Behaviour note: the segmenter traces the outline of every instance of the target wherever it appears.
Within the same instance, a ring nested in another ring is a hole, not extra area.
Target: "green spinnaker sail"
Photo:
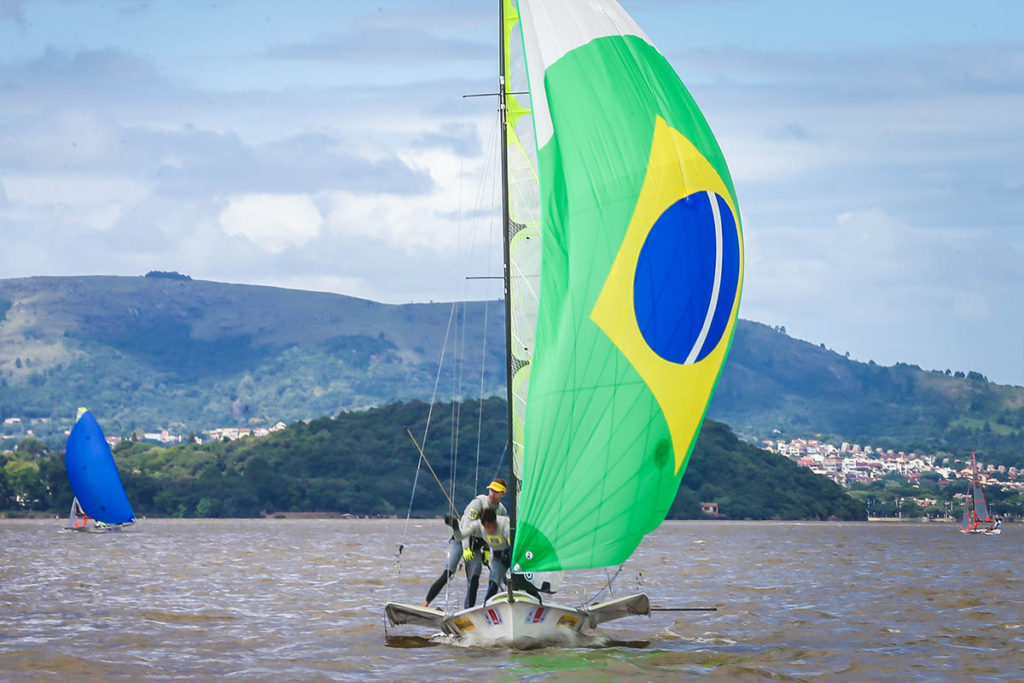
[[[515,6],[527,68],[540,188],[540,293],[525,412],[524,462],[512,567],[525,572],[612,566],[627,559],[645,535],[660,525],[673,501],[733,335],[743,275],[743,249],[738,206],[725,160],[708,124],[673,69],[620,6],[610,0],[520,0]],[[515,250],[510,251],[510,267],[516,268]]]

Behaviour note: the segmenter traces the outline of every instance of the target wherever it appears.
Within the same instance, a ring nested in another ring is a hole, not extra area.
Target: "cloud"
[[[492,23],[498,18],[485,12],[469,11],[464,3],[445,3],[433,2],[428,5],[415,4],[398,8],[377,8],[352,21],[348,31],[270,48],[266,53],[267,57],[312,61],[341,62],[368,65],[414,65],[418,66],[477,61],[493,61],[496,56],[497,46]],[[487,30],[483,41],[465,37],[485,21]]]
[[[10,176],[4,179],[9,207],[18,206],[22,216],[41,215],[54,222],[72,228],[76,226],[94,231],[107,231],[117,223],[125,209],[149,195],[149,189],[145,184],[129,179],[98,178],[76,175]]]
[[[21,26],[25,26],[24,6],[27,0],[0,0],[0,24],[4,21],[10,21]]]
[[[259,192],[312,193],[341,188],[355,192],[384,189],[398,195],[429,192],[431,185],[429,174],[412,168],[393,152],[379,150],[376,159],[352,153],[349,149],[353,145],[346,139],[320,134],[306,134],[261,144],[249,143],[233,134],[221,134],[189,128],[174,132],[144,133],[138,135],[140,146],[148,146],[160,157],[153,170],[161,192],[186,196],[197,192],[226,193]]]
[[[219,217],[220,224],[225,234],[245,236],[267,254],[278,254],[290,247],[300,247],[313,240],[319,235],[324,220],[312,199],[304,195],[285,195],[253,194],[231,198]]]
[[[383,64],[392,65],[474,61],[492,58],[496,50],[494,45],[434,36],[419,28],[395,28],[386,32],[369,32],[361,31],[324,38],[315,41],[272,48],[265,55],[269,57],[282,59],[342,62],[379,66]]]
[[[467,161],[451,151],[440,148],[415,148],[405,149],[400,155],[404,163],[411,168],[429,174],[435,190],[428,194],[398,196],[393,193],[337,191],[325,194],[328,205],[327,219],[328,229],[336,234],[351,238],[366,238],[403,252],[421,250],[438,251],[453,250],[459,246],[462,216],[471,212],[464,209],[461,189],[464,179],[478,180],[496,171],[485,167],[481,161]],[[486,211],[490,206],[476,207]]]
[[[309,287],[398,302],[455,296],[464,274],[499,274],[493,164],[493,103],[460,95],[494,88],[494,6],[460,2],[333,3],[328,21],[268,5],[261,13],[238,12],[222,3],[190,5],[175,16],[196,29],[145,45],[137,36],[166,31],[166,5],[141,1],[96,10],[83,0],[58,0],[65,13],[36,11],[44,5],[0,0],[0,28],[20,41],[0,65],[0,272],[11,275],[178,270],[209,279]],[[808,12],[768,37],[754,19],[772,11],[750,2],[745,22],[705,23],[707,34],[682,41],[671,27],[693,15],[711,22],[736,11],[714,1],[633,0],[631,9],[680,72],[718,137],[735,181],[746,238],[747,275],[742,314],[877,361],[969,366],[998,379],[1013,347],[1017,364],[1024,324],[1010,307],[1022,292],[1024,143],[1019,121],[1024,105],[1024,42],[966,43],[991,31],[931,35],[919,27],[909,47],[899,30],[843,34],[827,24],[805,39],[798,34],[822,19]],[[53,23],[59,15],[97,19],[91,31],[71,33]],[[844,4],[828,11],[860,19],[862,8]],[[231,39],[226,41],[218,20],[235,17]]]
[[[475,126],[466,123],[458,124],[451,122],[444,122],[438,130],[425,132],[411,142],[413,147],[428,149],[434,148],[447,149],[459,155],[469,158],[473,158],[479,156],[482,150]]]
[[[25,61],[0,64],[0,80],[5,86],[5,99],[16,104],[37,102],[65,106],[74,103],[104,103],[111,93],[130,93],[133,99],[155,97],[167,92],[169,85],[168,79],[144,59],[114,48],[69,50],[48,46],[37,56]]]

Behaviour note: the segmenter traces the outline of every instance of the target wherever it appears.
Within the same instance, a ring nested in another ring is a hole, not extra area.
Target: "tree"
[[[216,506],[213,500],[209,497],[203,497],[196,506],[196,515],[199,517],[207,517],[212,516]]]
[[[8,477],[6,467],[0,467],[0,509],[8,509],[14,504],[14,492]]]
[[[14,460],[4,466],[16,507],[29,510],[37,510],[45,508],[47,492],[43,486],[39,476],[39,468],[38,463]]]
[[[46,454],[49,450],[45,443],[37,439],[29,437],[24,439],[17,445],[15,450],[21,455],[29,455],[35,458],[38,458]]]

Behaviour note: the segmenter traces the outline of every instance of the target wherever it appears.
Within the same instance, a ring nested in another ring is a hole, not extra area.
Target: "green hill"
[[[142,442],[126,442],[114,450],[127,492],[137,515],[242,517],[286,511],[308,511],[405,516],[410,507],[414,516],[431,516],[445,513],[445,497],[425,467],[416,479],[418,455],[404,428],[422,438],[429,406],[420,402],[409,402],[298,423],[262,438],[165,448]],[[721,514],[731,518],[772,519],[865,519],[865,509],[835,484],[781,457],[739,441],[724,424],[707,420],[669,517],[698,518],[701,501],[718,502]],[[460,508],[494,476],[508,476],[504,456],[506,408],[504,401],[494,398],[479,402],[436,405],[425,452],[437,476],[447,486],[456,472],[455,502]],[[70,507],[72,499],[59,452],[44,452],[37,441],[19,450],[9,466],[0,468],[0,509],[24,510],[18,499],[31,499],[30,509],[62,512]],[[450,444],[459,443],[457,460]]]
[[[1024,465],[1024,387],[994,385],[976,371],[926,370],[902,362],[890,367],[852,361],[833,351],[785,336],[785,332],[747,321],[740,326],[708,415],[731,424],[740,434],[762,437],[777,429],[785,436],[823,435],[842,440],[934,453],[945,451],[960,455],[976,450],[1005,465]]]
[[[28,428],[52,446],[60,444],[78,405],[89,405],[111,435],[150,432],[165,428],[182,435],[222,426],[265,426],[411,399],[429,399],[435,390],[443,400],[498,394],[504,385],[503,308],[499,302],[388,305],[341,295],[199,281],[171,273],[153,273],[151,277],[46,277],[0,280],[0,418],[20,418],[21,422],[3,426],[6,447],[25,437]],[[852,361],[830,350],[788,337],[784,332],[753,322],[740,320],[730,357],[707,415],[730,424],[744,439],[768,438],[778,429],[786,437],[822,434],[849,441],[930,452],[979,450],[1004,465],[1024,465],[1024,388],[995,385],[975,372],[928,371],[906,364],[886,367]],[[449,345],[438,373],[445,338]]]
[[[446,333],[470,350],[464,358],[462,393],[480,394],[480,367],[485,365],[484,392],[497,393],[504,384],[501,305],[493,303],[445,304],[388,305],[339,295],[158,277],[37,278],[0,281],[0,417],[51,419],[66,429],[78,405],[89,405],[114,435],[173,427],[197,431],[219,426],[274,424],[411,398],[429,398],[438,378],[438,364]],[[449,374],[439,387],[449,398],[456,389]],[[484,336],[492,340],[485,358],[481,353]]]

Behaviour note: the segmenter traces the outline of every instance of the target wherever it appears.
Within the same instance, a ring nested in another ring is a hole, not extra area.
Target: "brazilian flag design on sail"
[[[723,155],[705,119],[667,60],[639,35],[603,35],[565,52],[543,70],[543,93],[551,128],[549,138],[538,135],[543,232],[540,299],[536,342],[526,412],[524,472],[512,567],[524,572],[609,566],[625,561],[645,535],[662,523],[672,504],[734,332],[743,275],[743,251],[740,218],[733,185]],[[535,112],[540,108],[538,93],[533,92]]]

